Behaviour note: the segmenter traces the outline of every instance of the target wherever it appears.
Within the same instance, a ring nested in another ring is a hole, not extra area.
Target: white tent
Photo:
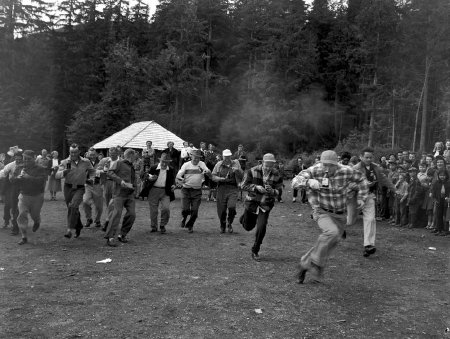
[[[154,121],[141,121],[133,124],[92,146],[95,149],[107,149],[111,147],[118,146],[126,148],[145,149],[147,141],[152,141],[152,147],[157,150],[162,150],[167,148],[167,142],[171,141],[174,142],[174,147],[179,150],[183,145],[183,140],[173,133],[163,127]]]

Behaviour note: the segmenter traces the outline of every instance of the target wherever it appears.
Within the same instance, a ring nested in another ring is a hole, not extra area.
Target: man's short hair
[[[35,154],[35,152],[31,150],[25,150],[23,153],[23,155],[27,155],[26,156],[34,158]]]
[[[129,158],[131,156],[135,155],[135,151],[133,149],[129,148],[130,149],[125,150],[124,155],[125,158]]]
[[[109,152],[117,151],[116,152],[118,151],[116,147],[110,147],[109,150]]]
[[[364,155],[366,153],[374,153],[374,149],[371,147],[366,147],[362,149],[361,154],[362,155]]]
[[[344,151],[343,153],[342,151],[341,158],[342,159],[351,159],[351,154],[348,152]]]

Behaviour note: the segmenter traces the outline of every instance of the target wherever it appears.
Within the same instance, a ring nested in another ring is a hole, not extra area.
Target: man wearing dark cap
[[[270,212],[274,205],[275,200],[279,195],[279,190],[283,184],[283,180],[279,173],[274,167],[276,161],[273,154],[269,153],[263,155],[262,164],[254,167],[245,172],[241,185],[242,190],[247,191],[247,196],[245,200],[245,210],[243,214],[239,219],[245,230],[250,231],[256,226],[255,240],[251,250],[252,259],[256,261],[260,261],[259,251],[266,233],[266,229]]]
[[[58,179],[65,178],[64,191],[64,196],[66,204],[68,208],[67,221],[67,231],[64,236],[67,238],[72,238],[72,230],[75,230],[75,238],[79,238],[83,225],[80,219],[80,214],[79,207],[83,200],[83,196],[85,191],[85,186],[86,180],[89,174],[94,174],[95,170],[89,160],[80,156],[79,146],[73,143],[70,147],[70,156],[61,162],[58,171],[55,176]]]
[[[19,213],[18,208],[19,189],[17,179],[23,168],[23,150],[14,145],[7,154],[13,157],[13,161],[7,164],[0,172],[0,176],[5,179],[5,192],[4,217],[4,229],[9,225],[9,221],[11,220],[12,226],[11,235],[19,235],[19,227],[17,222],[17,218]]]
[[[381,167],[373,163],[373,149],[369,147],[362,149],[360,156],[361,161],[353,167],[356,170],[361,172],[369,188],[369,195],[362,209],[364,230],[364,247],[363,256],[368,257],[376,252],[375,244],[376,232],[376,221],[375,217],[376,209],[376,201],[375,203],[377,189],[386,186],[389,190],[396,191],[395,187],[386,177]],[[353,200],[349,207],[352,211],[348,219],[348,225],[353,225],[356,221],[356,202]]]
[[[360,172],[350,167],[338,163],[338,155],[333,151],[329,150],[323,152],[318,163],[303,171],[292,180],[292,188],[306,187],[309,201],[312,208],[312,217],[317,223],[322,232],[319,236],[315,245],[301,258],[298,279],[298,283],[303,283],[307,272],[311,273],[312,282],[320,282],[325,267],[329,256],[342,237],[345,237],[345,209],[347,205],[347,198],[349,193],[353,193],[356,195],[357,205],[360,210],[363,207],[368,195],[368,188]]]
[[[34,152],[30,150],[26,150],[23,154],[24,167],[17,179],[20,192],[18,205],[19,215],[17,220],[18,222],[22,237],[19,246],[27,243],[28,216],[29,214],[34,223],[32,230],[36,232],[40,226],[41,219],[40,216],[41,209],[44,201],[44,193],[48,170],[47,168],[37,164],[35,161],[35,156]]]
[[[202,154],[201,150],[193,150],[191,153],[191,161],[184,163],[178,172],[176,178],[177,183],[182,186],[181,193],[182,215],[181,228],[187,227],[189,233],[193,233],[193,226],[198,216],[198,212],[201,201],[202,193],[202,183],[205,179],[205,175],[209,177],[211,173],[204,162],[200,161]],[[190,216],[189,220],[187,222],[187,216]]]

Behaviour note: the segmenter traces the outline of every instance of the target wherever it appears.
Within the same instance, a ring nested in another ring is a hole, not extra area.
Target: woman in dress
[[[51,199],[51,200],[56,201],[56,193],[61,191],[61,179],[56,179],[55,176],[59,166],[60,162],[59,158],[58,160],[58,155],[59,155],[57,151],[53,151],[51,154],[51,170],[48,185],[48,190],[50,191]]]

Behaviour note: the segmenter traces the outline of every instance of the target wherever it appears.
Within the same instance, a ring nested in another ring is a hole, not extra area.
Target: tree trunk
[[[368,147],[373,147],[374,142],[373,138],[374,138],[375,118],[375,96],[377,88],[377,73],[375,73],[373,81],[372,101],[371,106],[370,112],[369,133]]]
[[[421,131],[420,138],[419,151],[422,152],[425,150],[426,146],[426,139],[428,119],[428,76],[431,63],[430,57],[427,54],[425,61],[426,64],[425,77],[423,89],[423,97],[422,114]]]
[[[392,95],[392,130],[391,145],[391,149],[394,149],[395,143],[395,93],[393,88]]]

